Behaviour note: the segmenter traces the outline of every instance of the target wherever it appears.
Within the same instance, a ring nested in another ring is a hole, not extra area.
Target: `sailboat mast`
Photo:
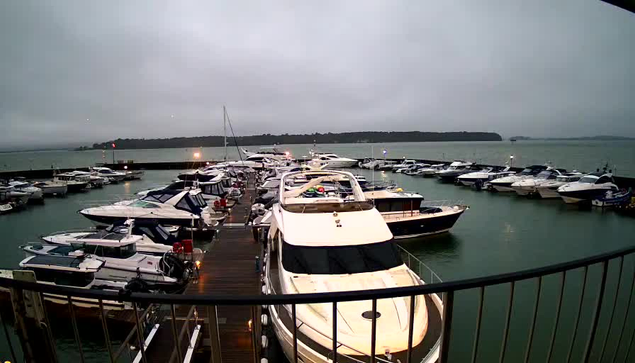
[[[223,104],[223,115],[224,121],[223,125],[224,131],[224,149],[225,153],[224,160],[226,161],[228,157],[227,144],[227,133],[226,126],[227,120],[226,115],[227,115],[225,106]]]

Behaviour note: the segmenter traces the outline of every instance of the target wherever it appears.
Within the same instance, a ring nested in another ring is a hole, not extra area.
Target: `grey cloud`
[[[221,134],[221,105],[226,104],[239,134],[380,130],[419,130],[442,131],[475,130],[495,131],[507,135],[553,136],[611,134],[635,136],[633,91],[635,87],[634,54],[635,19],[631,13],[597,1],[568,0],[556,1],[524,1],[397,2],[381,1],[266,2],[249,1],[214,4],[208,2],[128,1],[100,2],[70,1],[8,1],[0,3],[0,110],[0,145],[7,146],[99,141],[119,137],[161,137]]]

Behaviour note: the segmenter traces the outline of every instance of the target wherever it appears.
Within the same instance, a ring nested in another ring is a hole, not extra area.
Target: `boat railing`
[[[461,206],[465,205],[463,200],[425,200],[421,202],[420,207],[448,207]]]
[[[422,296],[442,298],[441,341],[437,346],[438,362],[459,361],[473,362],[512,361],[526,362],[538,360],[547,362],[632,361],[635,341],[633,298],[635,290],[635,245],[613,251],[545,266],[486,276],[443,282],[416,256],[405,257],[407,263],[428,280],[423,285],[354,291],[281,295],[265,294],[248,296],[205,294],[160,294],[83,289],[21,280],[0,275],[0,288],[11,291],[14,305],[13,316],[1,312],[6,341],[4,355],[18,361],[16,352],[22,355],[37,354],[41,357],[58,357],[55,351],[57,331],[49,324],[46,308],[34,318],[24,313],[24,295],[40,296],[51,294],[62,297],[59,303],[63,304],[68,297],[71,324],[75,325],[71,302],[98,301],[104,339],[111,361],[115,361],[109,333],[109,318],[103,306],[108,300],[136,306],[131,312],[134,317],[144,312],[139,307],[151,304],[189,308],[194,306],[207,312],[202,328],[206,330],[205,347],[214,354],[223,348],[218,332],[219,321],[217,308],[228,306],[250,306],[255,325],[261,320],[261,315],[268,307],[284,305],[291,308],[291,316],[296,317],[296,307],[305,304],[331,304],[337,315],[337,304],[355,301],[372,301],[371,320],[372,328],[369,338],[374,345],[381,332],[377,327],[377,302],[383,299]],[[46,341],[35,350],[22,349],[8,327],[13,320],[18,339],[27,346],[35,336]],[[252,336],[255,357],[261,351],[260,335],[256,328]],[[338,325],[346,323],[341,319],[333,319],[332,341],[338,343]],[[299,333],[291,326],[287,344],[298,343]],[[26,319],[41,319],[30,328],[21,323]],[[75,344],[81,353],[81,341],[86,338],[75,333]],[[332,358],[343,357],[338,350],[340,344],[334,344]],[[146,354],[144,343],[138,346],[142,357]],[[413,322],[415,309],[410,309],[408,318]],[[414,346],[410,340],[406,351],[409,355]],[[66,349],[73,349],[73,344],[65,344]],[[178,340],[178,332],[174,331],[174,341]],[[26,361],[34,361],[30,355]]]
[[[408,268],[418,275],[426,284],[431,284],[437,282],[442,282],[441,278],[427,265],[417,257],[398,244],[396,244],[402,254],[404,262]]]

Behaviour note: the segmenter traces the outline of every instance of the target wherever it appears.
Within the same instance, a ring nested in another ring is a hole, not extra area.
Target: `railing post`
[[[371,332],[371,363],[375,363],[376,359],[375,351],[376,347],[376,322],[377,304],[377,300],[373,298],[372,303],[372,311]]]
[[[532,345],[538,309],[540,302],[541,291],[542,283],[542,276],[538,278],[538,283],[536,296],[534,308],[532,316],[532,321],[529,333],[528,342],[525,354],[524,363],[528,363],[531,352]]]
[[[454,291],[449,291],[444,293],[443,298],[443,319],[441,337],[441,348],[439,362],[444,363],[448,362],[449,354],[450,339],[452,320],[453,313],[453,309]]]
[[[406,362],[411,363],[412,361],[412,350],[413,340],[414,326],[415,308],[416,296],[410,296],[410,302],[409,321],[408,342],[408,346]],[[425,300],[425,295],[424,298]]]
[[[515,281],[512,281],[511,283],[509,300],[508,301],[508,307],[506,317],[505,326],[503,332],[503,341],[501,345],[501,351],[499,361],[501,363],[503,363],[505,358],[508,336],[509,338],[509,328],[513,306],[514,295],[515,287]]]
[[[332,337],[332,344],[333,358],[332,362],[335,363],[337,362],[337,315],[338,317],[337,308],[337,303],[335,300],[332,305],[332,330],[333,328]]]
[[[626,326],[626,324],[629,320],[630,312],[630,308],[633,294],[635,286],[635,267],[633,273],[629,295],[628,301],[626,305],[626,312],[623,321],[615,351],[610,361],[611,362],[615,361],[619,350]],[[635,332],[633,332],[633,336],[635,336]],[[629,346],[630,348],[630,343]]]
[[[69,315],[70,315],[75,339],[80,357],[80,362],[84,362],[85,360],[82,347],[81,338],[79,334],[74,308],[71,296],[69,295],[67,298],[69,310]]]
[[[293,363],[297,363],[298,361],[298,355],[297,334],[297,322],[296,303],[292,304],[292,309],[293,331],[293,354],[294,358]]]
[[[546,363],[549,363],[551,360],[553,349],[558,328],[560,313],[562,305],[563,296],[566,280],[566,270],[561,275],[560,292],[559,290],[558,304],[556,310],[555,316],[554,327],[552,333],[547,356]]]
[[[172,330],[175,347],[178,361],[183,363],[183,358],[179,336],[177,332],[177,325],[175,308],[174,304],[170,304],[170,308],[172,321]]]
[[[221,352],[220,336],[219,332],[217,310],[217,306],[207,306],[208,324],[208,328],[210,336],[211,347],[210,362],[215,363],[222,363]]]
[[[478,347],[480,335],[480,332],[482,316],[484,297],[484,289],[483,285],[479,290],[479,302],[477,316],[475,329],[475,333],[473,345],[472,358],[471,363],[475,363],[478,355]]]
[[[617,306],[617,303],[619,299],[620,287],[622,277],[624,257],[622,256],[620,259],[619,272],[616,290],[614,301],[611,312],[609,323],[607,330],[607,333],[602,344],[602,347],[600,355],[600,362],[602,362],[604,355],[606,346],[611,330],[614,318],[615,311]]]
[[[586,288],[586,283],[588,275],[588,266],[584,266],[584,275],[582,284],[582,288],[578,307],[577,316],[573,331],[573,334],[570,347],[569,348],[566,359],[566,362],[570,362],[571,355],[574,347],[578,328],[580,320],[581,313],[583,305],[585,292]]]
[[[603,269],[600,288],[596,301],[596,307],[592,319],[591,327],[588,339],[585,348],[583,358],[584,356],[584,362],[588,362],[590,357],[592,348],[595,338],[598,322],[601,311],[604,295],[606,285],[606,281],[608,268],[608,261],[604,261],[602,264]],[[611,332],[609,331],[607,334]]]
[[[147,363],[147,361],[145,349],[145,343],[143,334],[138,313],[138,308],[137,304],[133,302],[133,308],[136,326],[138,342],[139,344],[139,348],[142,360],[143,363]]]
[[[105,341],[109,355],[109,356],[111,363],[115,363],[115,360],[113,355],[112,346],[110,339],[109,332],[107,324],[107,317],[104,312],[103,304],[103,300],[99,299],[100,319],[102,323],[102,327]]]

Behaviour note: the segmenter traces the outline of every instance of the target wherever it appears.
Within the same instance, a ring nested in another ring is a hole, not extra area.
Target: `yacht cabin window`
[[[583,177],[578,181],[581,183],[587,183],[591,184],[595,183],[598,179],[597,177],[591,176],[585,176],[587,177]]]
[[[612,179],[608,176],[602,176],[594,183],[598,184],[611,183],[612,181]]]
[[[69,271],[58,271],[49,269],[37,268],[27,268],[35,272],[37,281],[50,282],[60,285],[78,287],[84,287],[90,284],[95,279],[94,273],[90,273]]]
[[[349,274],[380,271],[393,268],[403,264],[398,247],[390,240],[385,242],[350,246],[300,246],[292,245],[282,241],[282,262],[284,269],[292,273],[305,274]]]
[[[102,257],[121,258],[127,258],[131,257],[136,254],[136,247],[134,243],[132,243],[127,245],[114,247],[109,246],[95,245],[81,245],[81,249],[83,249],[85,253],[91,254]]]

